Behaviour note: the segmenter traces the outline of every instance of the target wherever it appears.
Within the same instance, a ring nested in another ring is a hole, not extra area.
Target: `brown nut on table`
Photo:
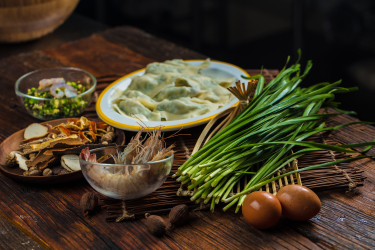
[[[52,175],[52,170],[48,168],[47,168],[43,170],[43,176],[48,176]]]
[[[172,208],[169,214],[169,219],[171,224],[178,226],[182,225],[188,221],[189,217],[189,209],[187,205],[185,204],[180,204],[182,205],[178,205]]]
[[[41,174],[42,173],[38,170],[32,170],[34,171],[29,171],[29,176],[40,176]]]
[[[88,216],[89,214],[93,212],[98,204],[98,198],[95,194],[91,192],[86,192],[82,197],[80,201],[80,204],[84,214],[84,216]]]
[[[24,173],[23,171],[23,176],[29,176],[30,172],[29,171],[25,171]]]
[[[166,228],[167,229],[165,221],[159,216],[147,214],[146,212],[145,216],[146,220],[145,224],[149,232],[155,236],[159,237],[163,236],[166,232]]]

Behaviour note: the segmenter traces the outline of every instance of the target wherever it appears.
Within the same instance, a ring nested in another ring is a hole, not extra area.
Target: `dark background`
[[[324,81],[333,82],[342,79],[342,86],[359,86],[359,91],[347,94],[337,95],[337,99],[342,102],[341,108],[356,111],[361,120],[375,121],[372,109],[375,104],[375,0],[266,0],[260,1],[238,0],[124,0],[109,0],[103,1],[81,0],[76,12],[111,26],[125,25],[132,25],[143,29],[150,33],[174,42],[202,53],[214,59],[230,62],[246,69],[262,67],[281,69],[284,65],[288,55],[292,55],[292,61],[297,58],[296,53],[298,47],[302,49],[302,63],[312,59],[314,66],[304,84],[305,86]]]
[[[375,104],[375,0],[271,0],[254,1],[244,0],[81,0],[73,14],[57,29],[51,34],[37,40],[19,44],[0,44],[0,58],[36,49],[41,49],[84,37],[107,28],[123,25],[131,25],[142,29],[154,35],[197,51],[213,59],[229,62],[246,69],[257,68],[281,69],[284,65],[288,55],[292,56],[291,62],[295,62],[297,49],[302,48],[302,66],[308,60],[312,60],[314,65],[302,86],[306,86],[324,81],[333,82],[342,79],[342,87],[359,86],[359,92],[337,95],[337,99],[342,102],[341,108],[356,111],[360,120],[375,121],[372,109]]]

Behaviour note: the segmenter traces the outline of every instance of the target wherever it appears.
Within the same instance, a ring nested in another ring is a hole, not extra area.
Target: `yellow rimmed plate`
[[[134,119],[127,117],[121,115],[112,109],[111,104],[112,96],[120,91],[124,91],[130,85],[132,76],[143,75],[145,71],[145,68],[133,72],[117,80],[104,89],[100,95],[96,104],[96,110],[99,117],[105,122],[114,127],[125,130],[132,131],[138,131],[141,127],[139,124],[140,122]],[[142,125],[149,129],[159,128],[159,126],[162,126],[162,131],[173,131],[182,128],[188,128],[200,125],[206,123],[219,113],[238,103],[238,99],[234,98],[231,102],[216,110],[197,117],[172,121],[143,121]],[[219,77],[235,77],[236,81],[241,79],[241,75],[250,76],[244,69],[229,63],[218,61],[211,61],[210,68],[201,70],[201,74]],[[201,65],[205,60],[184,60],[192,65]]]

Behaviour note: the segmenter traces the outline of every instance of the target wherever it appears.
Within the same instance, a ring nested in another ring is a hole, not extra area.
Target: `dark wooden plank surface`
[[[325,191],[318,193],[322,201],[322,212],[316,217],[306,222],[294,222],[283,218],[273,229],[263,230],[254,229],[245,222],[241,214],[235,214],[232,210],[225,213],[218,209],[213,213],[206,211],[197,211],[192,213],[190,222],[159,239],[148,234],[143,220],[121,223],[106,223],[104,211],[99,211],[94,216],[86,218],[80,213],[79,200],[83,193],[92,190],[84,179],[73,183],[50,186],[36,186],[17,183],[0,174],[0,210],[2,231],[7,230],[9,236],[0,238],[4,241],[13,241],[20,244],[12,245],[3,242],[1,246],[11,246],[22,249],[22,242],[18,239],[24,235],[30,239],[30,246],[59,249],[235,249],[375,249],[375,163],[371,160],[363,160],[354,164],[365,171],[366,180],[363,187],[359,187],[354,193],[348,193],[344,190]],[[20,105],[14,92],[14,84],[16,79],[23,74],[36,69],[57,66],[72,66],[91,71],[96,77],[118,73],[125,74],[145,66],[150,62],[176,58],[189,59],[206,57],[197,53],[159,39],[132,27],[119,27],[92,36],[56,47],[4,59],[0,61],[0,80],[2,88],[0,95],[0,140],[38,120],[27,115]],[[373,140],[375,136],[375,128],[368,125],[354,125],[333,133],[334,137],[342,143],[352,143]],[[341,115],[328,119],[328,124],[337,124],[354,120],[349,116]]]

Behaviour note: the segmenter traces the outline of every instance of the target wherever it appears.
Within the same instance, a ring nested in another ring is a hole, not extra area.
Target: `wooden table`
[[[143,220],[120,223],[107,223],[104,210],[89,218],[83,217],[79,205],[80,198],[86,191],[93,191],[84,179],[71,183],[52,186],[36,186],[17,183],[0,174],[0,249],[40,249],[44,248],[63,249],[223,249],[319,249],[375,249],[375,165],[373,160],[365,159],[360,162],[366,178],[363,187],[357,188],[355,192],[347,193],[344,189],[319,192],[322,203],[322,210],[315,218],[304,222],[295,222],[282,218],[276,226],[267,230],[256,230],[245,222],[241,214],[225,213],[218,209],[213,213],[206,211],[199,211],[191,213],[191,219],[187,225],[178,228],[161,238],[154,237],[148,233]],[[81,68],[93,73],[96,77],[118,73],[126,74],[143,67],[150,62],[176,58],[190,59],[206,58],[200,54],[159,39],[133,27],[118,27],[92,36],[56,47],[11,57],[0,61],[0,115],[1,119],[0,136],[1,141],[13,133],[24,128],[29,124],[38,121],[27,114],[20,105],[14,92],[15,79],[26,73],[40,68],[62,66],[71,66]],[[335,139],[343,143],[354,143],[372,140],[375,136],[375,128],[368,125],[354,125],[333,133]],[[346,114],[328,119],[327,123],[333,125],[356,120]]]

